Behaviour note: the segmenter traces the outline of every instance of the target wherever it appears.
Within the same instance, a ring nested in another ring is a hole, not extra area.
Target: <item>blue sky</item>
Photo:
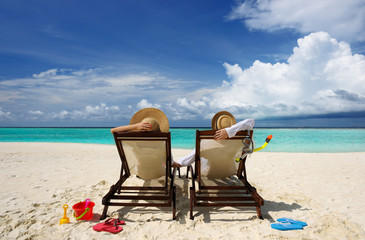
[[[5,0],[0,2],[0,126],[114,126],[126,124],[134,113],[143,107],[157,107],[166,113],[172,127],[197,126],[209,126],[211,117],[218,111],[227,110],[234,114],[236,119],[255,118],[257,127],[365,127],[365,2],[361,0],[308,0],[214,1],[175,1],[126,0],[120,1],[51,1],[47,0],[29,1],[17,1]]]

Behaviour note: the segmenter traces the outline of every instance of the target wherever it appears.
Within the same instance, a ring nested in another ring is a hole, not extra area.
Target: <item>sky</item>
[[[127,124],[135,112],[146,107],[156,107],[167,115],[171,127],[209,127],[212,116],[219,111],[225,110],[231,112],[237,120],[254,117],[257,127],[365,127],[365,0],[245,0],[168,0],[110,0],[106,1],[84,0],[1,0],[0,5],[0,127],[113,127]]]

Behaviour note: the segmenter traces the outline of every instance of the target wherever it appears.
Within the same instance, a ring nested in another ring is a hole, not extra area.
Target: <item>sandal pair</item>
[[[97,225],[93,226],[93,230],[100,232],[103,231],[113,233],[118,233],[122,231],[123,229],[123,227],[119,225],[124,225],[125,223],[126,222],[115,218],[110,218],[105,221],[106,222],[95,224]]]
[[[300,221],[295,220],[287,218],[281,218],[277,219],[278,223],[271,224],[271,227],[274,229],[283,231],[292,230],[300,230],[307,226],[307,223]]]

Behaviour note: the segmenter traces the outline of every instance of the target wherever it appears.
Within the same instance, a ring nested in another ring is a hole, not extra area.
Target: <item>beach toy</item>
[[[64,224],[65,223],[69,223],[70,221],[70,219],[66,216],[66,212],[68,208],[68,206],[69,205],[65,204],[63,205],[64,213],[63,219],[62,217],[60,220],[60,225]]]
[[[265,142],[261,147],[254,149],[254,152],[259,151],[265,148],[272,138],[272,135],[270,135],[266,138]]]
[[[84,208],[86,209],[90,201],[90,199],[89,198],[85,200],[85,207]]]
[[[265,148],[272,138],[272,135],[269,135],[266,139],[264,144],[260,147],[255,149],[254,146],[254,144],[251,138],[248,136],[244,138],[243,138],[242,142],[244,145],[241,156],[235,157],[235,161],[238,162],[239,162],[243,159],[249,154],[259,151]]]
[[[76,219],[77,220],[91,220],[93,217],[93,208],[95,205],[95,203],[91,201],[90,200],[90,199],[85,200],[87,201],[77,203],[72,207],[74,211],[74,216]]]

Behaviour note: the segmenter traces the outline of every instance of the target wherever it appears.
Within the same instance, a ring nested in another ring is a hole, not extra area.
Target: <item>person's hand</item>
[[[221,140],[225,139],[229,137],[227,132],[226,129],[222,129],[218,130],[215,132],[214,139],[217,140]]]
[[[180,163],[174,162],[172,163],[172,167],[176,168],[177,167],[182,167],[182,165],[178,164]]]
[[[149,123],[145,122],[141,122],[136,124],[135,123],[134,129],[138,131],[146,131],[150,130],[152,126]]]

